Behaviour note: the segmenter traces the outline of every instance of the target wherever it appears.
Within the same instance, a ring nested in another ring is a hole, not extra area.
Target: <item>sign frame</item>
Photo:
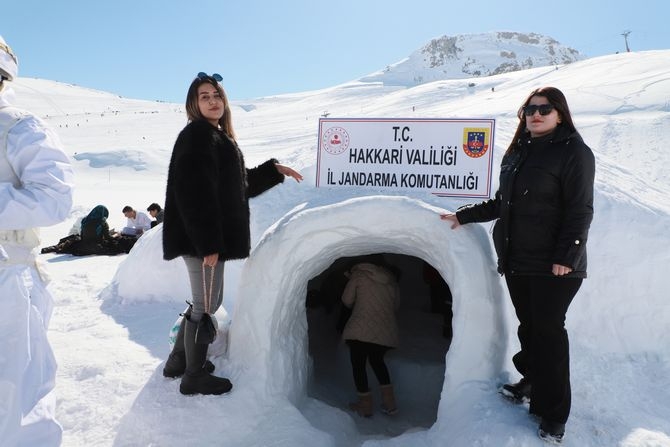
[[[331,118],[325,117],[319,119],[316,187],[355,187],[404,191],[425,191],[441,197],[472,198],[490,198],[492,193],[493,154],[495,134],[495,118]]]

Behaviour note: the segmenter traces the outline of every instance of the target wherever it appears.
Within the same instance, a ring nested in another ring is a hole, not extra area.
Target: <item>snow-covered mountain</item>
[[[382,82],[387,85],[411,86],[439,80],[482,77],[532,68],[568,64],[584,58],[578,51],[561,44],[553,38],[534,33],[502,32],[492,32],[479,34],[450,36],[446,35],[432,40],[405,59],[388,66],[384,69],[361,78],[363,82]]]

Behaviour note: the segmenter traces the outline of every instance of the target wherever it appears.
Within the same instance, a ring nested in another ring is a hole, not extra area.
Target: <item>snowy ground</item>
[[[234,119],[249,166],[274,156],[306,174],[306,183],[282,185],[253,202],[252,238],[257,243],[268,228],[301,203],[307,210],[329,205],[379,191],[317,190],[313,187],[317,121],[326,106],[332,116],[496,117],[496,161],[513,134],[515,109],[530,90],[541,85],[556,85],[567,94],[577,125],[597,156],[596,213],[589,242],[589,276],[568,314],[572,364],[573,407],[564,446],[640,447],[670,446],[670,304],[668,300],[670,160],[663,148],[670,134],[670,52],[657,51],[609,56],[575,63],[557,70],[542,68],[477,80],[477,92],[466,89],[467,81],[442,81],[407,89],[355,83],[325,90],[256,100],[234,105]],[[232,329],[249,337],[249,345],[262,348],[245,356],[262,361],[270,346],[299,351],[311,344],[310,365],[279,365],[268,371],[249,370],[234,355],[215,359],[217,370],[231,379],[235,387],[230,395],[183,397],[178,392],[178,381],[163,379],[161,362],[168,356],[168,331],[184,304],[185,277],[179,275],[180,266],[161,263],[156,236],[149,233],[130,255],[77,258],[53,254],[41,256],[51,272],[55,307],[49,334],[59,365],[57,380],[58,417],[65,430],[63,446],[161,446],[194,445],[255,446],[405,446],[543,446],[535,433],[537,422],[528,417],[527,409],[501,400],[495,389],[501,381],[517,378],[507,355],[515,349],[515,320],[503,291],[499,296],[508,335],[500,337],[507,350],[501,373],[484,380],[449,381],[456,388],[412,396],[415,382],[430,391],[440,367],[458,376],[463,367],[433,358],[437,337],[421,335],[431,315],[407,312],[407,350],[400,349],[388,357],[398,390],[401,413],[395,418],[378,415],[363,422],[344,409],[354,387],[347,383],[346,350],[328,335],[303,340],[304,348],[278,339],[264,345],[253,330]],[[45,247],[67,234],[75,221],[101,202],[111,210],[110,226],[123,227],[122,206],[129,204],[143,210],[151,202],[162,203],[168,159],[175,136],[186,121],[179,105],[132,100],[49,81],[19,78],[15,85],[17,104],[39,113],[59,131],[78,173],[75,206],[69,221],[42,231]],[[259,261],[227,265],[225,304],[234,326],[237,304],[257,267],[270,266]],[[454,349],[477,349],[483,340],[461,335],[475,327],[490,331],[491,321],[465,313],[466,303],[455,305],[455,325]],[[312,328],[305,320],[269,319],[289,323],[290,327],[272,327],[273,333],[287,335]],[[464,201],[416,195],[412,198],[443,209],[454,209]],[[280,270],[290,253],[278,252],[270,272],[280,271],[290,281],[298,272]],[[306,383],[287,395],[277,390],[275,374],[290,385]],[[283,233],[276,227],[262,239],[268,245]],[[486,240],[489,226],[482,226],[472,238]],[[467,264],[474,255],[464,253],[462,262]],[[388,244],[383,251],[401,254]],[[361,212],[363,222],[375,218]],[[316,313],[309,321],[326,318]],[[454,234],[454,242],[467,236]],[[361,243],[360,250],[375,248]],[[413,351],[429,357],[412,357]]]

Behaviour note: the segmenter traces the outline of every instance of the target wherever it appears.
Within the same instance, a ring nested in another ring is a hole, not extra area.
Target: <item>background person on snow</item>
[[[358,401],[350,404],[350,408],[361,416],[370,417],[373,413],[373,401],[367,378],[366,368],[368,361],[380,385],[382,398],[382,411],[388,414],[393,414],[397,412],[393,387],[384,358],[387,351],[399,345],[398,326],[395,313],[400,303],[399,287],[395,276],[390,270],[371,259],[366,262],[359,263],[353,266],[348,274],[349,279],[342,296],[342,301],[345,306],[352,309],[351,314],[344,328],[342,336],[349,348],[354,381],[358,397]]]
[[[17,445],[50,447],[61,445],[62,429],[55,419],[55,399],[52,391],[55,379],[56,362],[47,338],[47,330],[53,306],[53,298],[46,289],[44,271],[36,265],[36,249],[39,244],[38,227],[52,225],[62,221],[69,215],[72,203],[73,171],[56,134],[40,119],[28,112],[11,106],[9,102],[12,92],[7,84],[17,76],[18,61],[11,49],[0,36],[0,301],[3,313],[0,323],[0,444],[4,447],[12,447]]]
[[[160,206],[160,205],[156,203],[151,203],[147,209],[147,211],[151,217],[155,219],[154,221],[151,221],[151,228],[152,228],[159,224],[163,222],[164,218],[164,210]]]
[[[109,214],[108,209],[103,205],[97,205],[80,222],[80,229],[78,234],[72,234],[63,238],[56,244],[42,249],[41,253],[48,253],[71,254],[75,256],[104,255],[115,255],[129,252],[137,240],[132,237],[121,236],[117,233],[109,229],[107,221]]]
[[[125,206],[122,210],[122,212],[127,219],[126,227],[122,228],[121,235],[127,236],[131,236],[139,238],[143,233],[151,229],[151,219],[145,213],[136,211],[130,206]]]
[[[467,223],[497,220],[493,232],[494,243],[498,257],[498,271],[504,275],[519,322],[518,333],[521,349],[513,358],[514,365],[523,377],[518,383],[504,385],[502,392],[519,402],[530,399],[530,413],[541,418],[539,436],[547,440],[561,443],[571,406],[571,398],[568,336],[564,326],[567,309],[586,275],[587,260],[586,245],[589,229],[593,216],[593,199],[595,164],[593,153],[576,130],[565,97],[561,91],[551,86],[532,91],[518,112],[519,124],[513,139],[502,160],[499,187],[493,199],[441,216],[455,227]]]
[[[206,330],[206,323],[222,303],[224,261],[248,257],[250,251],[249,200],[283,181],[286,175],[300,182],[303,178],[298,172],[271,159],[253,169],[246,169],[242,153],[237,144],[228,100],[220,83],[221,75],[200,73],[192,82],[187,93],[186,110],[189,122],[179,135],[174,147],[168,172],[163,229],[163,248],[166,261],[182,256],[188,270],[192,293],[192,306],[185,314],[172,351],[165,365],[163,373],[166,377],[182,377],[180,388],[181,394],[220,394],[228,392],[232,387],[230,380],[212,375],[213,365],[206,362],[208,344],[213,340],[196,340],[197,334]]]

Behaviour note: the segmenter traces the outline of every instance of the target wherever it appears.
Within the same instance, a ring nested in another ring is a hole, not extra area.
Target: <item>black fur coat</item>
[[[242,259],[248,256],[250,249],[250,228],[248,199],[258,195],[283,181],[284,177],[275,167],[276,160],[272,159],[253,169],[246,169],[242,153],[236,143],[222,131],[215,128],[206,121],[200,120],[189,123],[181,132],[176,141],[169,166],[163,227],[163,245],[164,259],[170,260],[183,255],[201,257],[218,252],[220,260]]]

